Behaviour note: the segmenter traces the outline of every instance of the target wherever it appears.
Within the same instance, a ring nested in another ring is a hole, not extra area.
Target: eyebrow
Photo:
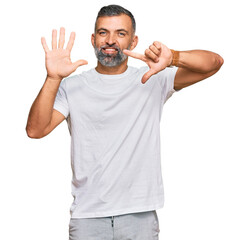
[[[97,29],[97,32],[102,31],[100,30],[105,31],[109,32],[109,30],[105,28],[101,28]],[[128,35],[129,32],[127,30],[123,29],[117,29],[116,31],[120,32],[123,31],[127,33]]]
[[[118,32],[123,31],[125,31],[123,32],[129,33],[127,30],[123,29],[117,29],[117,31],[120,31]]]
[[[101,28],[97,29],[97,32],[102,31],[100,30],[108,31],[108,30],[104,28]]]

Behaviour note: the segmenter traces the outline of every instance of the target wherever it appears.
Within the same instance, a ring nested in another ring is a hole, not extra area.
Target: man
[[[77,75],[68,77],[72,73],[80,66],[88,63],[84,60],[79,60],[72,64],[70,54],[75,38],[75,33],[71,33],[67,46],[64,50],[65,36],[65,29],[61,28],[57,47],[57,32],[53,29],[52,36],[52,50],[49,49],[43,37],[42,44],[46,54],[46,61],[47,77],[39,94],[32,105],[28,119],[26,130],[29,137],[34,138],[41,138],[48,134],[66,118],[72,138],[71,157],[73,174],[72,181],[72,193],[74,197],[74,201],[71,207],[71,215],[69,233],[71,240],[88,239],[144,239],[158,239],[159,225],[156,209],[163,208],[164,196],[160,161],[160,120],[163,106],[166,101],[174,92],[211,76],[219,70],[223,63],[223,59],[219,55],[212,52],[202,50],[184,51],[173,51],[161,42],[156,41],[142,54],[132,52],[138,42],[138,38],[135,34],[136,24],[133,16],[128,10],[116,5],[110,5],[100,9],[96,20],[94,33],[91,40],[98,60],[96,68]],[[139,69],[127,65],[129,56],[142,60],[148,65]]]

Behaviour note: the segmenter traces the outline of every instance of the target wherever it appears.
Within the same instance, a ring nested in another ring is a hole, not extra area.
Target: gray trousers
[[[95,218],[71,218],[69,225],[69,240],[158,240],[160,231],[159,226],[159,222],[156,210],[152,210],[154,211],[141,212],[121,215],[115,216]]]

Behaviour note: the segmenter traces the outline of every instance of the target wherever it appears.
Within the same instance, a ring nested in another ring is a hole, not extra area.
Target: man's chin
[[[113,58],[117,56],[117,55],[116,51],[115,53],[110,53],[106,54],[105,52],[104,56],[107,58]]]
[[[106,56],[104,57],[97,57],[99,62],[101,63],[101,65],[108,67],[115,67],[120,65],[128,58],[126,57],[122,59],[121,56]]]
[[[109,68],[114,67],[116,67],[120,65],[122,63],[116,64],[118,63],[106,62],[102,63],[104,62],[101,63],[101,64],[106,67],[111,67]]]
[[[107,57],[102,61],[100,61],[101,64],[107,67],[112,67],[117,66],[121,63],[117,63],[115,60],[114,61],[112,57]]]
[[[122,62],[118,62],[114,61],[116,62],[110,61],[99,61],[101,64],[102,65],[106,67],[116,67],[120,65],[121,65]]]

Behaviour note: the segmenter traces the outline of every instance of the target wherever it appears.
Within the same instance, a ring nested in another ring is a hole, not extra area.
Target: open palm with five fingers
[[[70,75],[73,72],[80,66],[87,64],[87,60],[79,60],[73,63],[71,62],[70,55],[74,42],[75,38],[75,34],[76,33],[72,32],[66,48],[64,50],[65,36],[65,29],[61,27],[60,32],[59,41],[57,47],[57,31],[55,30],[52,31],[52,50],[49,49],[47,45],[46,41],[44,37],[41,38],[41,42],[45,52],[46,56],[46,66],[48,78],[49,77],[53,79],[60,80]]]
[[[141,54],[133,52],[127,49],[123,50],[124,54],[125,54],[134,58],[139,59],[145,62],[149,67],[149,71],[144,74],[142,78],[142,83],[144,83],[153,75],[161,71],[167,67],[171,65],[172,59],[173,58],[171,50],[165,45],[157,41],[155,41],[149,48],[145,50],[145,54]]]

